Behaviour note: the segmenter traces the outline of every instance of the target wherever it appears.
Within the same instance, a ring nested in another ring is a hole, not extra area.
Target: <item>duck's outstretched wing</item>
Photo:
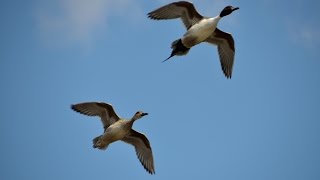
[[[149,140],[147,138],[145,135],[136,131],[131,129],[130,133],[125,137],[121,140],[123,141],[130,144],[134,146],[136,151],[137,156],[143,166],[150,174],[154,174],[155,172],[153,157],[152,151]]]
[[[84,102],[86,103],[82,103],[71,105],[71,109],[82,114],[90,116],[98,116],[100,117],[102,122],[105,129],[115,122],[119,120],[120,119],[119,117],[114,110],[111,104],[109,104],[101,102]]]
[[[183,1],[178,1],[180,2],[176,2],[165,5],[149,13],[148,12],[148,17],[155,20],[162,20],[180,18],[186,27],[188,29],[202,19],[203,19],[203,16],[198,13],[194,6],[191,2]]]
[[[218,51],[222,69],[224,73],[227,78],[231,78],[234,61],[235,50],[234,41],[232,35],[228,33],[222,31],[217,28],[216,29],[211,36],[208,37],[205,41],[209,43],[214,44],[218,46]]]

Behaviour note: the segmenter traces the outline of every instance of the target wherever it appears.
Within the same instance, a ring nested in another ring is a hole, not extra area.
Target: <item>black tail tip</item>
[[[167,61],[168,60],[174,56],[174,54],[171,54],[168,58],[162,61],[163,62]]]

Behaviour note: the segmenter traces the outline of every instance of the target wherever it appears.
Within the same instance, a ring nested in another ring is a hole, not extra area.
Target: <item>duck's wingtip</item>
[[[225,76],[227,79],[231,79],[232,77],[232,75],[230,74],[225,74]]]

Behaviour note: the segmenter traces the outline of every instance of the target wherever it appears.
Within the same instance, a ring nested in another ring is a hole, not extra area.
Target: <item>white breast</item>
[[[214,31],[215,30],[220,19],[220,17],[218,16],[213,18],[204,19],[199,22],[191,27],[184,35],[181,39],[182,39],[182,42],[185,46],[190,48],[195,45],[202,42],[210,36]]]

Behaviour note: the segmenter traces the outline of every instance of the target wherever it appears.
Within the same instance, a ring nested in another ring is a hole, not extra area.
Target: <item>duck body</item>
[[[93,139],[93,147],[96,148],[103,149],[103,150],[107,148],[109,144],[110,144],[116,141],[121,140],[128,135],[132,127],[133,123],[132,119],[128,121],[128,120],[121,119],[116,122],[112,124],[105,130],[104,134]]]
[[[205,18],[200,21],[194,25],[190,27],[181,39],[182,43],[188,48],[190,48],[200,43],[205,41],[215,30],[220,19],[220,18],[218,15],[217,17],[211,18]]]

